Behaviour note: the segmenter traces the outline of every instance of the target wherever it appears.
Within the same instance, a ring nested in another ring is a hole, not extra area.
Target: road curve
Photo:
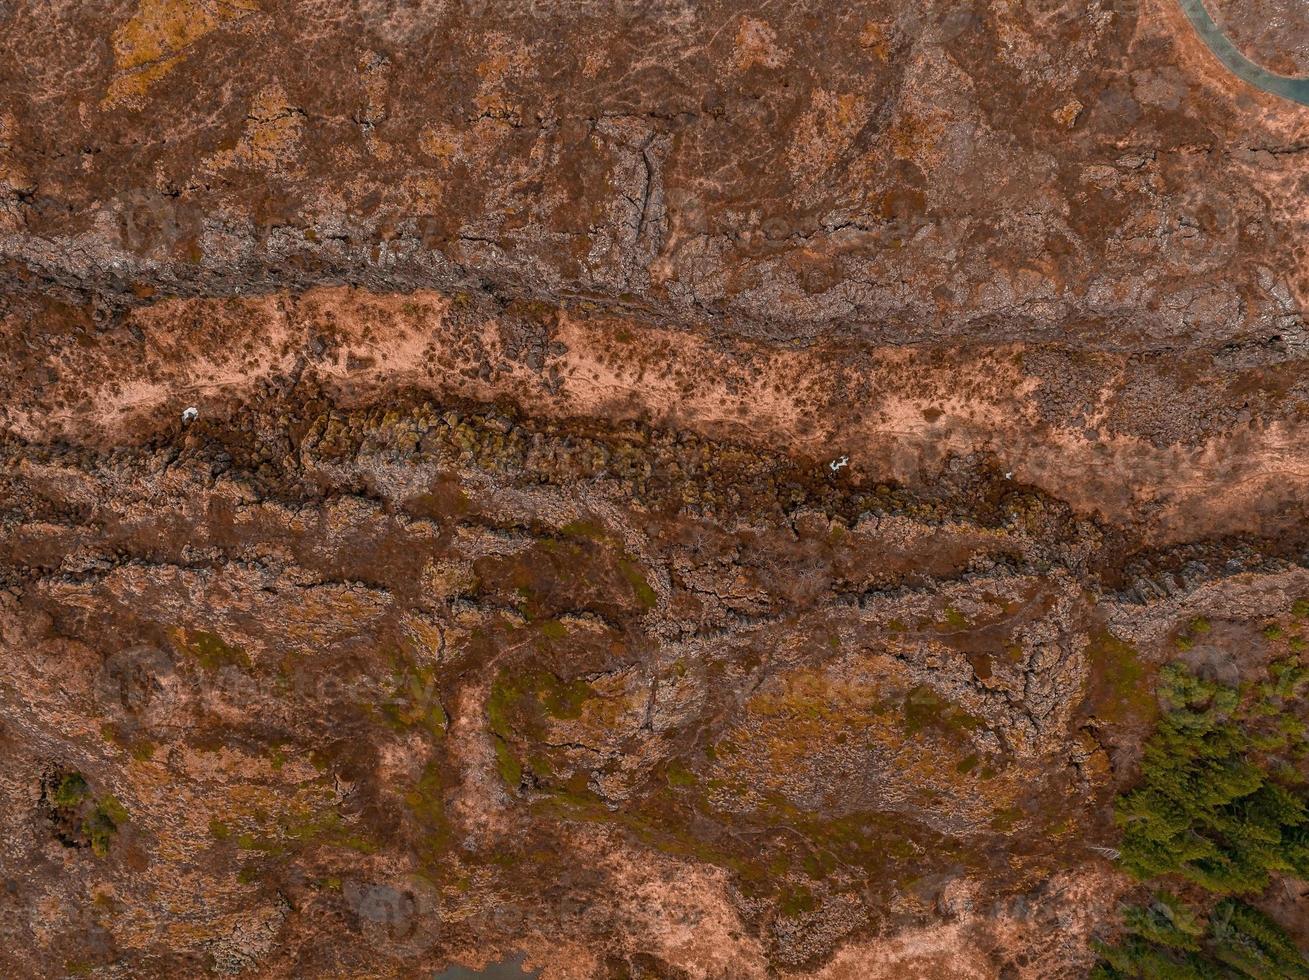
[[[1214,20],[1201,0],[1179,0],[1182,10],[1211,51],[1230,71],[1242,79],[1260,89],[1304,105],[1309,105],[1309,77],[1295,77],[1276,74],[1255,63],[1243,54]]]

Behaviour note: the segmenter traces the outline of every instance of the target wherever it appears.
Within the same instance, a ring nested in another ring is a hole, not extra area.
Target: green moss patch
[[[226,666],[232,666],[249,671],[252,666],[249,656],[240,647],[227,644],[218,634],[208,631],[187,631],[185,647],[197,660],[204,669],[214,671]]]
[[[647,581],[639,568],[634,562],[624,559],[619,561],[619,568],[623,576],[632,587],[634,595],[641,606],[646,609],[653,608],[657,603],[657,594]]]
[[[1130,722],[1149,723],[1158,713],[1150,674],[1135,648],[1119,639],[1106,630],[1099,630],[1092,634],[1086,655],[1089,665],[1087,704],[1088,712],[1113,724],[1124,724]]]
[[[928,685],[918,685],[911,689],[904,699],[902,721],[906,734],[917,734],[929,729],[951,734],[957,734],[982,727],[982,720],[968,713],[952,702],[944,698]]]
[[[390,680],[390,689],[379,710],[384,723],[397,732],[417,728],[422,730],[435,739],[444,736],[448,723],[448,718],[440,699],[435,666],[399,661]]]

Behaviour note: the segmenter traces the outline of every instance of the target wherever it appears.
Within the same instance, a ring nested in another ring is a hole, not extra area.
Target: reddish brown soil
[[[1172,1],[893,4],[363,0],[288,3],[271,0],[0,1],[0,968],[10,976],[410,977],[522,956],[543,977],[1082,977],[1135,884],[1113,865],[1112,797],[1130,783],[1157,713],[1152,680],[1197,616],[1211,624],[1206,657],[1235,669],[1301,653],[1309,578],[1309,332],[1309,110],[1246,88],[1216,64]],[[1296,11],[1214,5],[1250,55],[1279,70],[1306,71]],[[1301,884],[1285,880],[1264,904],[1299,940],[1309,911]]]

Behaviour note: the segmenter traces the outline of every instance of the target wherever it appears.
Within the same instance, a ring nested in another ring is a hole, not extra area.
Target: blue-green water
[[[1276,74],[1256,64],[1244,55],[1211,17],[1202,0],[1179,0],[1184,12],[1197,32],[1217,58],[1235,75],[1262,90],[1305,105],[1309,105],[1309,77],[1295,77]]]

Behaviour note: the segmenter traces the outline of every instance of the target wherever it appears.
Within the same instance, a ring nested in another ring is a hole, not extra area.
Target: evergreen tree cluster
[[[1132,906],[1124,911],[1125,935],[1117,946],[1100,945],[1098,949],[1102,959],[1091,974],[1092,980],[1122,980],[1129,977],[1149,980],[1309,980],[1309,963],[1277,924],[1256,909],[1235,898],[1222,899],[1206,919],[1170,893],[1160,893],[1148,907]]]
[[[1272,664],[1263,683],[1235,689],[1196,676],[1181,664],[1170,665],[1160,676],[1159,694],[1164,710],[1158,729],[1146,745],[1140,786],[1117,799],[1115,817],[1123,831],[1120,864],[1142,882],[1172,876],[1222,899],[1205,915],[1165,891],[1147,907],[1131,907],[1124,911],[1124,938],[1117,947],[1100,946],[1102,960],[1093,974],[1097,979],[1138,978],[1153,980],[1209,980],[1213,978],[1309,978],[1309,963],[1275,922],[1237,897],[1265,891],[1274,873],[1309,879],[1309,799],[1303,774],[1309,751],[1309,738],[1293,707],[1309,681],[1309,670],[1291,660]]]
[[[1253,702],[1240,691],[1200,679],[1179,665],[1172,665],[1162,674],[1160,691],[1166,712],[1145,750],[1141,786],[1117,800],[1116,817],[1123,830],[1121,849],[1123,867],[1142,881],[1173,873],[1219,895],[1259,893],[1268,886],[1272,871],[1309,878],[1309,806],[1294,769],[1307,748],[1302,724],[1285,708],[1309,680],[1309,671],[1292,663],[1279,663],[1272,666],[1269,681],[1261,685]]]

